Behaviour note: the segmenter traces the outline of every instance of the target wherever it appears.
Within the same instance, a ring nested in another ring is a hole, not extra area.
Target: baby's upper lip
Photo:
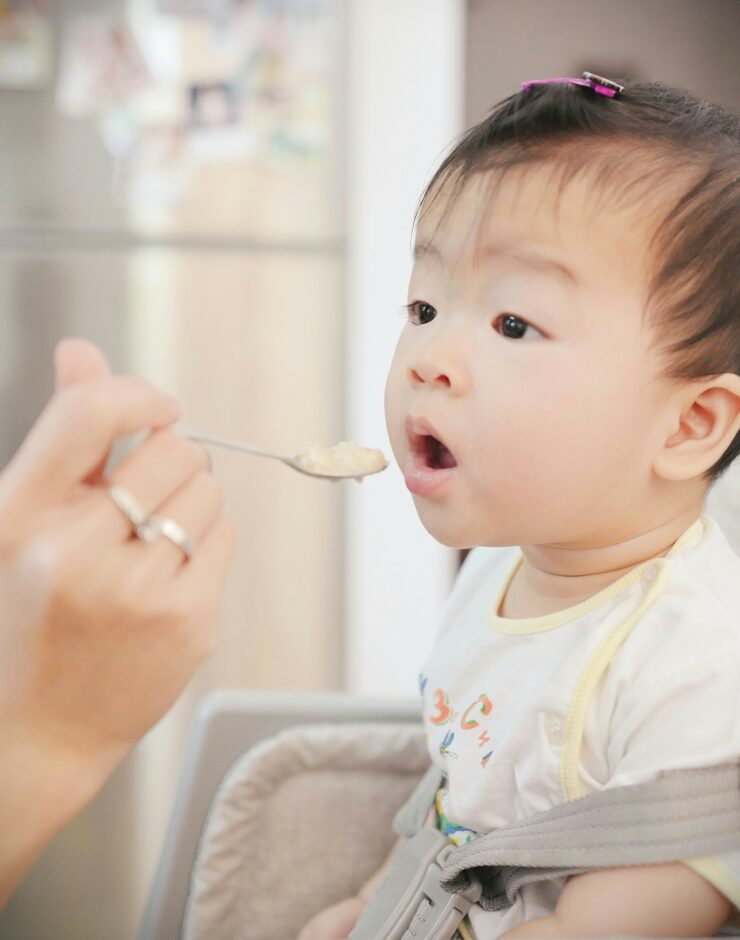
[[[406,432],[411,452],[415,454],[426,452],[426,447],[424,441],[426,437],[433,437],[447,448],[447,446],[435,427],[429,420],[422,416],[409,415],[406,420],[405,425]]]

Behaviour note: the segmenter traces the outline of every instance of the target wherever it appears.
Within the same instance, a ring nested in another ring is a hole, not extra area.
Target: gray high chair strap
[[[395,832],[408,838],[413,836],[424,826],[431,807],[435,805],[436,795],[443,782],[443,776],[437,766],[432,764],[421,779],[407,801],[396,814],[393,821],[393,828]]]
[[[394,825],[399,833],[412,837],[397,853],[384,881],[350,936],[350,940],[449,940],[474,902],[487,910],[500,910],[510,906],[519,890],[527,884],[600,868],[667,862],[740,850],[740,762],[718,766],[666,772],[649,783],[603,790],[496,830],[467,845],[454,847],[439,831],[422,826],[441,780],[439,771],[430,769],[396,817]]]

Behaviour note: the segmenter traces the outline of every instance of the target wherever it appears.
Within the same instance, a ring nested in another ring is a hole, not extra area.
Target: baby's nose
[[[444,372],[438,372],[435,376],[436,369],[412,368],[409,371],[411,381],[413,385],[434,384],[444,386],[450,388],[452,384],[449,376]]]
[[[470,383],[470,358],[472,353],[471,344],[475,338],[458,325],[451,325],[433,335],[418,338],[426,340],[413,348],[407,363],[409,381],[413,388],[425,387],[460,395],[466,391]]]

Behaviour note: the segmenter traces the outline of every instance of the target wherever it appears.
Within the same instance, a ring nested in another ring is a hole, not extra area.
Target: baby
[[[436,173],[419,204],[408,312],[387,382],[386,413],[392,447],[425,528],[446,546],[476,549],[467,557],[443,616],[439,639],[419,678],[429,751],[444,775],[436,822],[458,844],[591,792],[653,780],[662,770],[707,766],[740,758],[740,560],[702,504],[709,488],[740,454],[740,121],[728,112],[661,84],[629,82],[622,89],[587,78],[527,83],[459,141]],[[740,905],[740,845],[736,854],[627,868],[613,868],[524,886],[506,911],[471,909],[462,937],[705,936],[714,934]],[[338,940],[349,935],[380,874],[358,894],[322,912],[303,929],[299,940]]]

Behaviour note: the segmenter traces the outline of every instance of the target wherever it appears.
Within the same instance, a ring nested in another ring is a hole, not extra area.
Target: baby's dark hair
[[[563,188],[575,176],[592,173],[596,189],[620,200],[638,201],[660,196],[660,208],[650,245],[652,274],[648,294],[651,322],[656,334],[669,339],[659,345],[667,378],[695,380],[729,372],[740,374],[740,119],[726,109],[700,100],[687,92],[657,83],[621,80],[625,91],[613,100],[595,93],[592,89],[565,83],[542,85],[518,92],[497,104],[485,119],[464,134],[438,168],[422,196],[416,216],[424,213],[441,194],[458,194],[471,177],[492,170],[497,181],[510,170],[528,166],[552,166]],[[717,479],[740,453],[740,431],[722,456],[705,474],[710,483]]]

